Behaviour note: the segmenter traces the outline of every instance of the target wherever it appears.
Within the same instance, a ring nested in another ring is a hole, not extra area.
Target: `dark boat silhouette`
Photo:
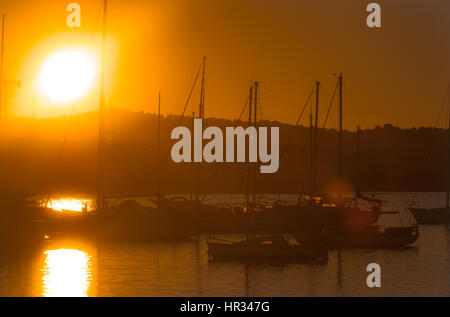
[[[104,194],[102,190],[102,186],[99,186],[98,197],[97,202],[96,219],[100,236],[105,239],[110,239],[155,240],[171,240],[188,239],[199,232],[200,223],[199,220],[201,215],[215,209],[213,207],[204,205],[199,199],[199,175],[200,171],[197,167],[195,190],[195,200],[189,201],[188,200],[170,199],[165,198],[161,190],[160,181],[164,165],[168,160],[167,156],[163,162],[161,162],[160,120],[161,116],[160,112],[161,96],[159,92],[158,97],[158,151],[157,174],[156,182],[157,188],[156,199],[148,199],[154,203],[154,207],[143,206],[132,200],[127,201],[118,206],[110,207],[104,207]],[[204,80],[206,58],[203,56],[202,78],[199,111],[199,118],[203,119],[204,109],[204,95],[205,91]],[[100,163],[99,168],[99,183],[102,184],[102,166]],[[185,110],[192,93],[192,89],[185,105]],[[200,70],[194,80],[194,88],[195,86]],[[184,110],[180,119],[184,117]]]
[[[322,233],[325,230],[340,228],[365,228],[374,223],[377,222],[380,212],[381,201],[374,199],[370,199],[361,195],[358,190],[355,198],[346,198],[342,197],[340,192],[338,197],[332,197],[328,195],[321,194],[317,191],[316,180],[318,150],[322,134],[319,135],[318,124],[320,82],[316,82],[315,88],[312,89],[294,128],[297,126],[314,92],[315,92],[315,124],[313,124],[313,111],[311,106],[309,118],[310,128],[310,141],[309,148],[310,152],[309,177],[309,189],[308,194],[301,194],[296,204],[274,203],[269,209],[278,215],[288,231],[294,233],[297,240],[301,242],[307,242],[320,241]],[[339,90],[339,158],[338,171],[339,179],[342,179],[342,155],[343,151],[342,141],[343,137],[342,120],[342,85],[343,77],[340,73],[336,86],[335,92]],[[368,208],[362,208],[358,201],[363,200],[370,205]],[[292,136],[296,130],[292,130],[291,135]],[[323,126],[325,128],[326,119]]]
[[[447,183],[446,202],[445,206],[441,207],[433,208],[424,208],[410,207],[409,209],[416,219],[417,223],[422,224],[450,224],[450,84],[446,91],[443,104],[447,101],[449,113],[447,135],[448,133],[447,156],[448,163],[447,166]]]
[[[450,207],[446,206],[447,207],[435,208],[418,208],[410,207],[409,209],[418,223],[421,224],[450,224]]]
[[[318,143],[317,128],[319,82],[316,82],[316,122],[313,128],[312,109],[310,115],[310,155],[310,194],[305,196],[294,206],[282,206],[277,208],[279,212],[283,214],[285,220],[290,226],[295,238],[299,241],[321,241],[330,247],[381,247],[404,246],[415,242],[418,236],[418,229],[416,225],[401,227],[384,228],[376,225],[381,213],[382,204],[386,201],[363,195],[359,188],[359,149],[360,129],[358,124],[357,130],[356,153],[356,193],[354,198],[344,198],[341,193],[336,197],[327,197],[323,195],[316,194],[315,175]],[[342,89],[343,75],[339,74],[336,89],[339,88],[339,154],[338,171],[339,179],[342,179],[343,162],[342,125]]]
[[[234,242],[214,239],[207,242],[208,246],[208,257],[215,261],[245,261],[250,260],[283,261],[288,260],[311,261],[319,261],[323,262],[328,260],[328,248],[314,244],[300,244],[296,245],[290,244],[281,236],[274,237],[258,238],[253,238],[249,240]]]
[[[381,204],[377,202],[371,202],[366,208],[362,208],[360,204],[355,203],[356,200],[364,200],[360,197],[352,199],[339,199],[339,202],[325,197],[312,197],[307,196],[302,198],[298,204],[289,206],[279,206],[275,208],[282,218],[288,230],[294,234],[296,239],[301,242],[307,242],[318,241],[322,239],[322,235],[325,230],[336,230],[336,228],[357,229],[361,230],[377,222],[380,215]]]
[[[126,200],[118,205],[109,207],[104,205],[103,212],[99,213],[95,210],[91,212],[56,211],[49,208],[39,208],[40,217],[43,221],[43,227],[49,238],[64,237],[81,237],[90,238],[102,241],[144,241],[167,240],[181,240],[190,238],[197,233],[197,224],[192,220],[191,213],[184,208],[167,204],[163,206],[143,206],[133,200]]]
[[[247,206],[245,212],[246,225],[245,226],[245,240],[236,242],[211,240],[207,242],[209,258],[216,261],[225,261],[230,260],[234,261],[261,260],[303,260],[328,261],[328,249],[318,242],[309,244],[299,244],[295,245],[289,244],[281,235],[262,238],[255,237],[254,232],[254,221],[262,216],[257,214],[256,207],[255,183],[254,181],[253,192],[253,203],[250,203],[250,190],[247,194]],[[256,126],[257,122],[257,114],[258,82],[255,82],[250,88],[249,107],[249,126]],[[248,184],[250,184],[249,180],[251,176],[255,179],[255,175],[251,175],[256,170],[252,170],[249,163],[248,175],[247,173]],[[254,116],[252,122],[252,110]]]
[[[337,207],[329,214],[334,213],[336,217],[334,222],[325,223],[321,222],[315,226],[324,228],[318,235],[306,235],[304,230],[293,228],[294,237],[299,241],[311,241],[311,239],[319,240],[327,246],[331,248],[340,247],[356,247],[361,248],[402,247],[414,243],[419,236],[419,233],[417,224],[387,227],[378,225],[377,222],[381,214],[399,214],[396,212],[387,212],[381,211],[381,201],[361,195],[349,201],[345,207]],[[361,206],[361,201],[366,201],[366,203],[370,203],[366,209]],[[297,223],[292,220],[292,224]],[[356,204],[360,205],[356,208]]]
[[[415,242],[419,236],[418,227],[416,225],[397,227],[386,227],[386,228],[376,225],[372,225],[361,230],[329,230],[324,232],[323,236],[323,240],[326,245],[331,248],[394,248],[406,246]]]
[[[197,232],[197,225],[193,220],[192,204],[180,204],[164,199],[160,193],[159,186],[159,173],[161,166],[159,161],[160,153],[160,126],[158,122],[158,188],[156,206],[144,206],[133,200],[129,199],[116,206],[108,206],[108,197],[105,192],[105,149],[107,145],[105,141],[104,124],[105,95],[104,88],[104,70],[106,31],[106,16],[107,8],[105,0],[103,11],[101,74],[99,109],[98,167],[97,172],[97,190],[96,209],[90,212],[72,212],[68,211],[56,212],[47,207],[50,196],[48,196],[47,203],[44,207],[36,207],[35,211],[44,219],[45,230],[50,236],[73,235],[80,235],[108,241],[115,240],[174,240],[190,238]]]

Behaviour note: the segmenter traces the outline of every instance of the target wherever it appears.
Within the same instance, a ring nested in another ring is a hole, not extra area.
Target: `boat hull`
[[[414,217],[419,224],[450,224],[450,208],[445,207],[443,208],[434,208],[430,209],[424,208],[409,208]]]
[[[331,248],[395,248],[404,247],[415,242],[419,236],[418,230],[416,226],[412,226],[410,227],[405,227],[387,228],[382,232],[378,232],[374,230],[358,231],[346,231],[328,232],[324,233],[323,240],[326,245]]]
[[[310,245],[284,245],[274,247],[270,245],[256,244],[247,245],[249,244],[222,243],[208,242],[208,255],[210,259],[215,260],[259,260],[302,260],[306,261],[310,260],[317,261],[328,261],[328,249],[320,246]]]
[[[57,215],[48,216],[44,219],[46,233],[52,238],[59,237],[78,237],[101,240],[102,241],[136,241],[185,240],[195,235],[197,231],[195,225],[187,219],[181,214],[167,210],[154,210],[150,212],[127,213],[82,214],[61,216]]]

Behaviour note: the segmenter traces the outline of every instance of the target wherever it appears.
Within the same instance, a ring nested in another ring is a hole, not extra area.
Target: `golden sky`
[[[207,56],[205,115],[232,119],[238,116],[247,97],[250,79],[266,81],[261,90],[262,118],[293,123],[316,79],[324,84],[321,99],[321,119],[325,114],[335,83],[333,73],[344,72],[344,127],[353,130],[358,122],[366,129],[378,124],[391,123],[404,127],[434,125],[450,78],[450,2],[446,0],[412,0],[378,1],[382,7],[382,29],[371,29],[366,26],[366,5],[372,1],[350,0],[133,0],[125,1],[109,0],[106,84],[107,106],[149,112],[156,112],[158,90],[162,91],[163,113],[180,114],[203,55]],[[0,11],[6,14],[5,61],[4,79],[22,81],[21,89],[11,84],[6,87],[7,105],[14,114],[30,116],[34,108],[38,117],[66,114],[70,112],[70,105],[55,105],[39,96],[35,86],[39,70],[48,55],[67,47],[89,49],[95,57],[99,57],[101,17],[95,29],[100,0],[63,1],[59,0],[21,0],[9,1],[1,0]],[[81,29],[71,29],[66,26],[66,5],[75,1],[81,5]],[[77,112],[94,110],[98,103],[98,83],[86,97],[78,101]],[[197,110],[199,91],[198,87],[187,113]],[[330,117],[330,126],[336,126],[337,114],[335,110]]]

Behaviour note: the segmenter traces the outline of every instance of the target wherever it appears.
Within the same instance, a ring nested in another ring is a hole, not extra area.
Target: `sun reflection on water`
[[[82,212],[84,207],[85,208],[89,209],[90,200],[85,199],[65,198],[61,198],[59,199],[53,199],[48,202],[47,207],[57,211],[65,211]]]
[[[46,251],[45,256],[44,265],[42,269],[43,274],[42,281],[43,287],[42,296],[49,297],[84,297],[88,296],[88,292],[92,281],[92,265],[91,256],[86,252],[75,249],[56,249]]]

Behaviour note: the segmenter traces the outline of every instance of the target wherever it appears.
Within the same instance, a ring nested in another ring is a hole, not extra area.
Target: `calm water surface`
[[[53,241],[40,249],[10,254],[0,253],[0,296],[450,296],[450,227],[443,226],[420,226],[421,235],[416,243],[409,247],[398,250],[332,250],[327,264],[284,263],[278,264],[261,263],[257,264],[219,263],[208,262],[205,236],[200,236],[190,241],[175,243],[142,243],[98,244],[80,241]],[[401,211],[402,218],[398,219],[383,218],[380,223],[391,224],[405,223],[412,220],[403,208],[412,201],[417,205],[433,206],[443,201],[443,193],[413,194],[383,194],[376,195],[392,201],[387,207]],[[380,264],[382,269],[382,288],[368,289],[365,282],[367,276],[366,265],[373,262]],[[226,238],[239,239],[239,234]]]

